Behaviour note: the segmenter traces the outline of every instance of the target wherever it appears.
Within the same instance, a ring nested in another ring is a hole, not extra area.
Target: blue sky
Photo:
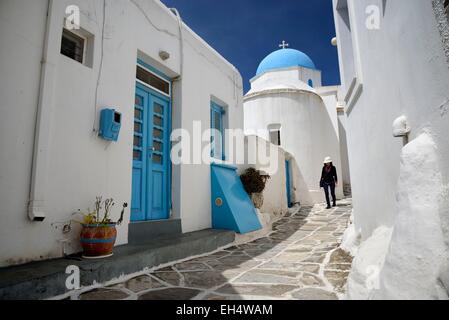
[[[249,90],[249,81],[255,74],[259,63],[266,55],[278,49],[278,45],[284,40],[290,44],[290,48],[301,50],[312,58],[318,69],[322,70],[323,85],[334,85],[340,83],[337,51],[336,47],[331,46],[330,41],[335,35],[331,0],[161,0],[169,7],[176,7],[186,23],[192,29],[229,61],[238,68],[243,77],[245,92]]]

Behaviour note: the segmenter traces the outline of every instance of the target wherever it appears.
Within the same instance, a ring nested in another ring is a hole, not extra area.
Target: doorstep
[[[129,224],[128,243],[132,245],[138,245],[150,243],[154,241],[154,239],[167,236],[173,236],[177,234],[182,234],[182,228],[181,219],[168,219],[166,220],[145,221],[141,222],[133,222]]]
[[[235,242],[235,233],[231,231],[207,229],[206,230],[183,234],[178,234],[157,238],[153,243],[147,244],[118,246],[114,250],[114,256],[101,260],[88,260],[82,259],[78,256],[35,262],[19,266],[0,268],[0,300],[10,299],[33,300],[50,298],[69,292],[64,285],[68,276],[65,272],[68,265],[74,265],[80,267],[80,279],[82,287],[89,286],[95,283],[103,283],[121,276],[138,272],[147,268],[151,268],[190,257],[208,253]]]

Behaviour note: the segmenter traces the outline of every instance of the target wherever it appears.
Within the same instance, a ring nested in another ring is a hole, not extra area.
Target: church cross
[[[283,49],[284,49],[290,46],[289,45],[289,44],[284,41],[286,40],[284,40],[281,42],[283,43],[278,46]]]

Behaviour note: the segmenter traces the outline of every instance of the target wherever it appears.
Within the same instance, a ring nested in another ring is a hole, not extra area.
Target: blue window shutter
[[[215,129],[219,131],[222,137],[221,146],[220,150],[216,150],[217,144],[215,138],[214,133],[211,134],[211,141],[213,142],[211,146],[211,157],[218,159],[225,160],[225,140],[224,130],[225,132],[224,123],[224,116],[226,113],[224,108],[213,102],[211,102],[211,129]],[[215,121],[218,120],[218,124],[217,121]]]

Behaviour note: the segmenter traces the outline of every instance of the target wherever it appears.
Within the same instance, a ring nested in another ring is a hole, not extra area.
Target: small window
[[[161,104],[157,103],[154,103],[154,109],[153,109],[155,114],[157,114],[163,116],[164,112],[164,108]]]
[[[159,129],[155,129],[157,128],[153,129],[153,137],[158,139],[162,140],[164,136],[163,133],[163,131]]]
[[[135,122],[134,127],[135,132],[138,133],[142,133],[142,124],[137,122]]]
[[[163,127],[163,118],[158,115],[155,115],[153,118],[154,125],[161,127]]]
[[[141,81],[150,86],[168,95],[170,94],[170,83],[158,77],[152,73],[146,70],[140,66],[137,66],[137,71],[136,78]]]
[[[82,64],[84,63],[86,40],[79,36],[66,29],[63,29],[61,48],[61,54],[62,54]]]
[[[134,150],[133,153],[133,159],[136,160],[140,161],[142,157],[142,152],[138,150]]]
[[[311,79],[308,80],[308,85],[313,88],[314,86],[313,80]]]
[[[158,164],[162,165],[163,163],[163,156],[158,154],[154,154],[152,158],[153,158],[153,162],[154,164]]]
[[[225,142],[224,137],[225,127],[224,120],[225,112],[224,108],[215,103],[211,102],[211,129],[213,130],[211,134],[211,157],[218,159],[225,160],[225,155],[224,148]]]
[[[142,120],[143,112],[141,109],[137,108],[135,108],[135,118],[141,120]]]
[[[270,133],[270,142],[275,145],[280,146],[281,146],[281,135],[280,130],[271,130]]]

